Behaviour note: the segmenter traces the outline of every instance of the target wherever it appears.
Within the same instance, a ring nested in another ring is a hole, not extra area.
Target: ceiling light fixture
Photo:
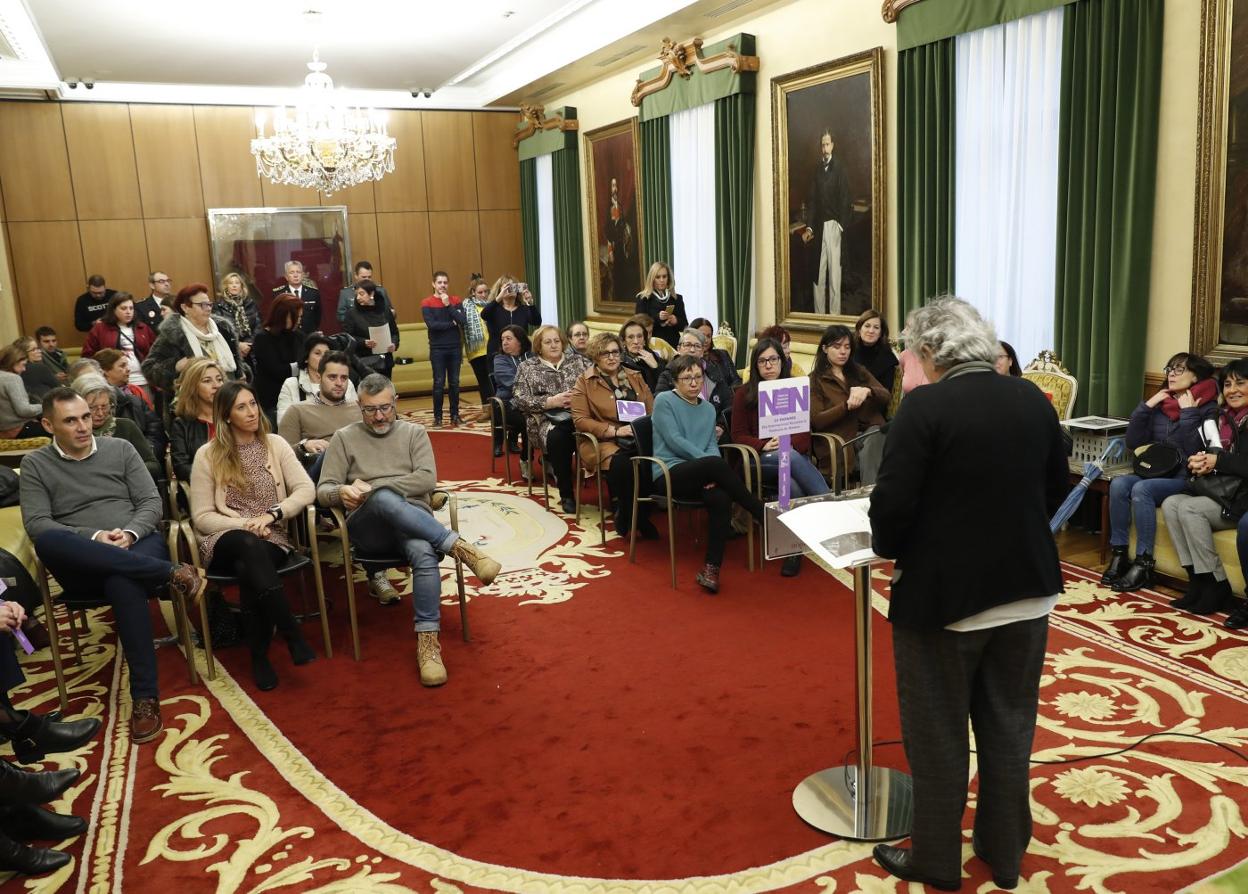
[[[394,170],[395,139],[387,135],[385,114],[335,101],[333,82],[325,71],[327,65],[320,61],[318,47],[307,65],[309,70],[292,114],[284,106],[274,110],[272,135],[265,136],[265,112],[257,111],[256,119],[258,138],[251,140],[251,151],[256,159],[258,175],[276,183],[315,189],[326,195],[371,180],[376,181]]]

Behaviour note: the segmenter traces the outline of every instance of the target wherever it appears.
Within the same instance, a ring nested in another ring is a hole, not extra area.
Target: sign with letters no
[[[810,431],[810,383],[808,378],[790,378],[758,382],[759,437],[763,439],[778,437],[778,472],[779,502],[782,509],[788,510],[790,499],[791,435]]]

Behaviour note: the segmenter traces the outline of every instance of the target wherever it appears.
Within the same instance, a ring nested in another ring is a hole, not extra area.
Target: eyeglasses
[[[615,357],[620,357],[622,352],[618,349],[614,350],[601,351],[600,355],[602,357],[606,357],[610,358]]]
[[[690,342],[682,342],[677,346],[680,348],[688,348],[701,349],[702,345],[698,343]]]
[[[758,360],[759,365],[768,367],[777,365],[781,363],[781,358],[777,356],[771,356],[769,357],[760,357]]]
[[[193,307],[202,308],[212,308],[212,302],[208,301],[201,301],[197,302],[193,301],[194,302],[189,302]]]
[[[1167,375],[1173,374],[1180,375],[1187,372],[1188,370],[1186,366],[1179,365],[1177,366],[1167,366],[1163,368],[1163,373]]]
[[[677,377],[677,380],[687,384],[700,383],[704,380],[704,376],[700,374],[693,376],[681,376]]]
[[[158,278],[152,281],[155,284],[167,284],[172,281],[168,278]]]
[[[389,403],[381,405],[371,406],[360,404],[361,413],[366,416],[384,416],[390,413],[396,406],[392,403]]]

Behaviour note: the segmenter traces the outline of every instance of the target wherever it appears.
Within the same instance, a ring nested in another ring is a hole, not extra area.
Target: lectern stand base
[[[912,827],[913,795],[911,776],[891,768],[872,767],[868,786],[857,785],[859,768],[854,765],[825,769],[806,778],[794,791],[792,801],[795,810],[804,821],[818,829],[848,840],[883,841],[899,839],[909,835]],[[859,802],[858,791],[865,791],[865,801]]]

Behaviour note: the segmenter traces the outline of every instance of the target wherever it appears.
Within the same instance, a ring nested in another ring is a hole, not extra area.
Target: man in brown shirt
[[[318,371],[320,378],[320,392],[299,403],[292,405],[282,417],[278,427],[278,434],[292,446],[307,469],[313,483],[317,483],[329,440],[338,429],[360,420],[357,402],[346,397],[349,384],[350,360],[344,352],[328,352],[322,357]]]

